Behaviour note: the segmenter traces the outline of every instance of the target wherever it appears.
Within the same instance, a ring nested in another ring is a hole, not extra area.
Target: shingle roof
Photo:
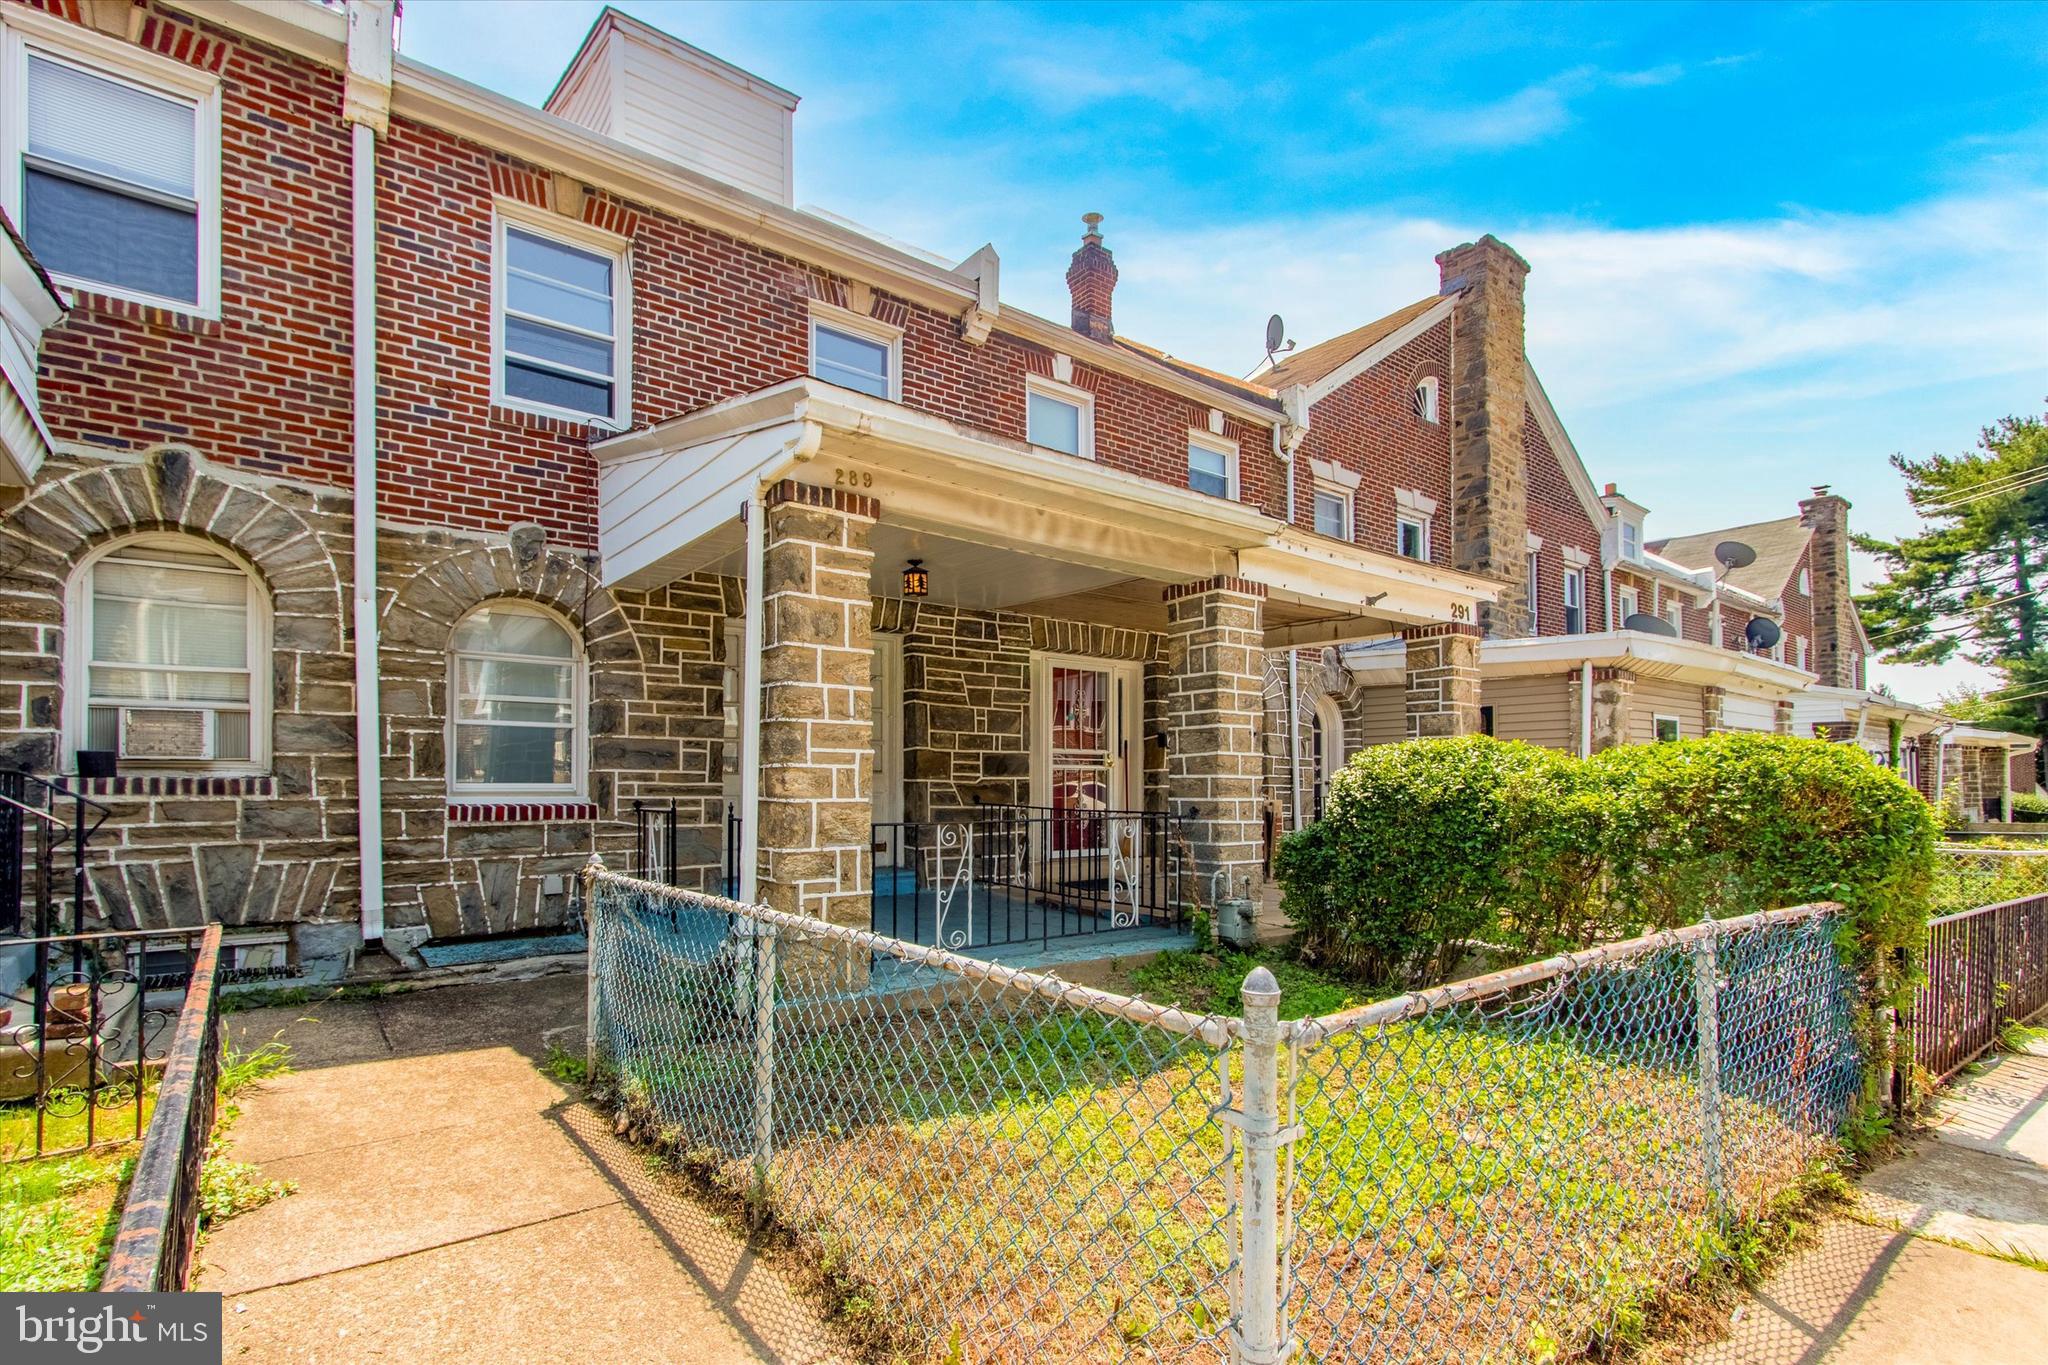
[[[1273,399],[1276,391],[1262,383],[1238,378],[1186,361],[1162,350],[1120,335],[1115,337],[1115,344],[1154,360],[1192,378],[1224,389],[1265,399]]]
[[[1291,353],[1274,367],[1259,376],[1260,381],[1275,391],[1298,384],[1311,384],[1340,368],[1354,357],[1414,320],[1442,301],[1441,295],[1432,295],[1342,335]]]
[[[1812,531],[1796,516],[1649,542],[1647,549],[1663,557],[1690,568],[1715,568],[1714,548],[1720,541],[1733,540],[1747,544],[1757,552],[1755,563],[1729,573],[1725,581],[1768,600],[1782,595],[1812,537]]]

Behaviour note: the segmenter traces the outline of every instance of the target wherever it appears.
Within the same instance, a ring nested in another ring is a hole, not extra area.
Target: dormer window
[[[1424,422],[1438,423],[1438,380],[1434,377],[1425,377],[1417,381],[1412,394],[1412,406],[1416,416]]]

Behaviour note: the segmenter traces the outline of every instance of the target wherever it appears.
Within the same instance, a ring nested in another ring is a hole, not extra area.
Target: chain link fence
[[[945,1362],[1487,1360],[1578,1349],[1693,1272],[1731,1218],[1755,1213],[1832,1146],[1861,1076],[1851,1025],[1854,984],[1837,956],[1833,907],[1804,907],[1635,940],[1325,1017],[1282,1023],[1271,976],[1259,968],[1246,983],[1243,1017],[1200,1016],[854,930],[593,871],[590,877],[592,1073],[628,1127],[798,1249],[836,1300],[855,1355]]]
[[[1971,843],[1937,844],[1936,876],[1931,899],[1931,914],[1938,916],[2048,893],[2048,845],[2036,848],[1993,848]]]

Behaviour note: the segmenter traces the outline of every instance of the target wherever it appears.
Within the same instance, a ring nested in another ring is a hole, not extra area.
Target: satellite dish
[[[1285,343],[1285,326],[1281,316],[1276,313],[1269,317],[1265,331],[1265,349],[1269,355],[1278,352]]]
[[[1782,632],[1776,623],[1761,617],[1753,617],[1745,628],[1745,637],[1750,647],[1755,650],[1768,650],[1777,644],[1782,637]]]
[[[1757,554],[1753,547],[1739,541],[1727,540],[1718,543],[1714,551],[1715,559],[1728,571],[1747,567],[1755,562]]]
[[[1675,638],[1679,633],[1667,620],[1648,614],[1636,613],[1628,616],[1622,622],[1622,629],[1648,634]]]

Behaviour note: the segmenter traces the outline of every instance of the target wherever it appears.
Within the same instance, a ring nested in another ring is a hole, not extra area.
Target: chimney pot
[[[1066,277],[1069,284],[1072,305],[1071,324],[1074,330],[1106,344],[1113,340],[1112,297],[1118,274],[1112,253],[1103,247],[1100,226],[1102,214],[1091,212],[1083,215],[1084,233],[1080,247],[1074,252]]]

